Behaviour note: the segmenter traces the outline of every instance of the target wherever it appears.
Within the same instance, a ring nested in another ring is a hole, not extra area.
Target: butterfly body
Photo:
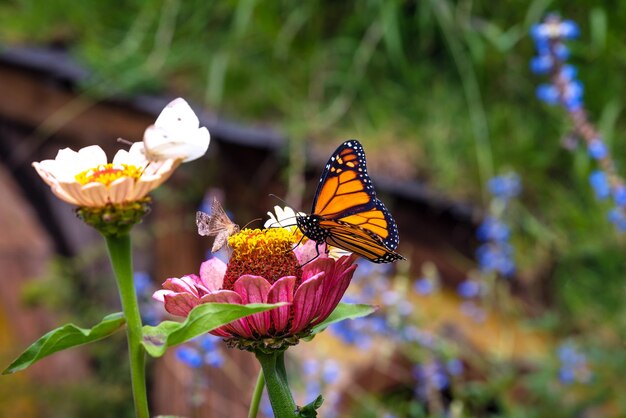
[[[238,232],[239,232],[239,226],[231,221],[218,200],[214,198],[211,209],[211,213],[210,215],[201,211],[196,212],[196,222],[199,234],[203,236],[216,236],[211,250],[214,253],[218,251],[227,243],[228,237]]]
[[[395,252],[399,242],[398,230],[394,219],[384,205],[377,197],[367,170],[365,156],[362,146],[357,140],[348,140],[338,147],[331,156],[322,173],[314,199],[311,214],[296,216],[296,223],[304,235],[319,244],[325,243],[357,254],[375,263],[393,262],[404,257]]]

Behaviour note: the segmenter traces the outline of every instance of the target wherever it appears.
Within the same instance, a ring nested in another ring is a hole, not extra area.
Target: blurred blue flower
[[[475,280],[471,279],[467,279],[460,283],[457,288],[457,292],[461,297],[469,299],[474,298],[479,296],[481,291],[481,286],[479,282]]]
[[[313,358],[308,358],[303,362],[302,366],[303,372],[305,376],[312,376],[317,374],[319,369],[319,362],[317,359]]]
[[[505,241],[509,239],[510,233],[509,227],[501,221],[491,216],[487,216],[482,223],[478,228],[476,232],[477,238],[481,241]]]
[[[589,180],[597,198],[602,200],[608,198],[611,192],[610,186],[607,175],[604,171],[598,170],[594,170],[590,175]]]
[[[574,111],[582,107],[584,89],[583,85],[580,81],[576,80],[571,80],[566,83],[564,87],[562,101],[566,108],[570,111]]]
[[[338,362],[331,359],[327,359],[324,364],[323,369],[322,379],[325,384],[332,384],[337,381],[340,375],[341,370]]]
[[[531,71],[536,74],[546,74],[552,69],[553,65],[553,60],[550,55],[545,54],[541,54],[531,59],[530,64]]]
[[[151,295],[154,285],[153,287],[152,281],[150,276],[147,272],[141,271],[137,271],[133,273],[133,277],[135,289],[138,295],[144,295],[148,293]]]
[[[626,186],[625,186],[621,184],[616,186],[613,189],[613,198],[616,205],[621,206],[626,206]]]
[[[423,277],[418,279],[414,282],[413,289],[417,294],[424,295],[428,295],[434,292],[435,286],[432,280],[427,277]]]
[[[202,356],[198,350],[190,346],[184,345],[177,348],[175,352],[176,358],[180,361],[192,368],[200,368],[203,364],[203,360]]]
[[[477,248],[476,255],[481,271],[487,273],[492,272],[496,272],[505,277],[509,277],[515,273],[515,263],[513,259],[513,249],[511,245],[507,243],[487,243]]]
[[[590,156],[594,159],[598,160],[606,158],[608,154],[607,148],[604,142],[599,138],[593,138],[588,144],[588,151]]]
[[[519,176],[514,173],[509,173],[491,178],[488,182],[488,188],[491,194],[496,198],[506,200],[518,196],[521,191],[521,182]]]
[[[557,348],[557,356],[560,362],[559,373],[558,371],[560,381],[565,384],[580,383],[588,383],[592,377],[592,373],[587,361],[586,355],[579,350],[575,345],[569,342],[565,342]]]
[[[450,375],[455,376],[459,376],[463,373],[464,369],[463,363],[461,360],[457,358],[453,358],[453,359],[448,360],[446,364],[447,371],[448,371]]]
[[[622,232],[626,231],[626,215],[623,207],[617,207],[612,209],[609,213],[608,217],[610,222],[614,224],[618,231]]]
[[[477,323],[483,323],[486,319],[486,312],[473,301],[469,300],[471,301],[466,301],[462,303],[460,309],[462,314],[470,318]]]
[[[554,86],[550,84],[540,84],[536,90],[536,95],[538,99],[546,103],[551,105],[555,105],[559,103],[559,93],[558,89]]]
[[[446,388],[449,384],[449,380],[441,364],[438,360],[435,360],[414,366],[413,373],[418,382],[417,393],[423,399],[427,399],[429,390],[432,389],[440,391]]]
[[[577,69],[573,66],[569,64],[563,64],[561,68],[559,75],[560,78],[566,81],[569,81],[574,80],[577,75]]]

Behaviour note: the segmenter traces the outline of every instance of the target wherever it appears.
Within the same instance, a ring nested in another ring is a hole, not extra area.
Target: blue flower
[[[217,368],[221,367],[224,363],[224,358],[221,353],[220,351],[214,350],[213,351],[209,351],[204,354],[204,358],[203,359],[205,364],[211,367]]]
[[[488,188],[491,194],[496,198],[506,200],[517,196],[521,191],[521,182],[519,176],[515,172],[493,177],[488,182]]]
[[[464,370],[464,366],[462,361],[458,358],[454,358],[447,361],[446,366],[447,371],[453,376],[458,376],[462,374]]]
[[[590,175],[589,180],[597,198],[602,200],[608,198],[611,192],[610,186],[607,175],[604,171],[598,170],[594,170]]]
[[[570,81],[574,80],[577,75],[577,69],[573,66],[568,64],[564,64],[561,68],[559,75],[560,78],[565,81]]]
[[[322,376],[322,379],[325,384],[331,384],[336,382],[340,375],[341,370],[338,363],[333,360],[327,360],[324,364]]]
[[[153,287],[152,282],[150,276],[147,272],[140,271],[136,271],[133,275],[134,284],[137,294],[141,295],[146,294],[151,291]]]
[[[562,98],[564,106],[570,111],[576,110],[582,106],[584,88],[581,82],[577,80],[571,80],[565,84]]]
[[[488,241],[507,241],[510,235],[510,231],[507,225],[502,222],[494,217],[488,216],[484,220],[477,230],[476,234],[478,239],[483,242]]]
[[[512,257],[513,255],[513,249],[511,245],[506,243],[489,243],[479,246],[476,252],[476,255],[481,271],[486,272],[497,272],[506,277],[511,276],[515,271],[515,263]]]
[[[553,67],[554,62],[550,55],[542,54],[532,58],[530,62],[530,68],[533,73],[538,74],[547,74]]]
[[[579,27],[574,21],[570,20],[565,20],[561,22],[560,29],[561,37],[565,39],[574,39],[578,37],[580,33]]]
[[[613,196],[615,204],[619,206],[626,206],[626,186],[625,186],[621,184],[613,188]]]
[[[559,103],[559,94],[558,89],[554,86],[550,84],[540,84],[536,90],[536,95],[538,99],[546,103],[551,105],[555,105]]]
[[[481,290],[481,286],[479,282],[475,280],[470,279],[466,279],[466,280],[460,283],[457,288],[457,293],[462,297],[467,299],[474,298],[480,295]]]
[[[590,156],[594,159],[598,160],[606,158],[608,154],[607,148],[604,142],[599,138],[594,138],[589,142],[588,147],[588,151]]]
[[[416,280],[413,286],[413,290],[418,294],[423,295],[427,295],[431,294],[434,290],[435,286],[432,280],[427,277],[423,277],[417,280]]]
[[[565,384],[580,383],[588,383],[592,377],[592,372],[588,365],[586,355],[582,353],[579,349],[570,342],[567,342],[560,345],[557,349],[557,354],[560,364],[558,375],[561,382]]]
[[[614,224],[617,229],[622,232],[626,230],[626,215],[624,212],[625,209],[622,207],[617,207],[612,209],[609,213],[608,217],[610,222]]]
[[[177,359],[190,367],[195,368],[200,368],[203,364],[203,360],[202,356],[199,351],[192,347],[185,345],[177,348],[175,352]]]

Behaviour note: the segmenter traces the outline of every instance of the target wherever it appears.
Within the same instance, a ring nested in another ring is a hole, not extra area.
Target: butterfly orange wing
[[[314,200],[312,214],[328,219],[341,221],[346,224],[356,225],[378,236],[384,246],[391,250],[395,250],[399,242],[397,226],[393,218],[385,206],[376,196],[374,188],[367,172],[365,153],[358,140],[349,140],[340,145],[331,156],[321,176]]]

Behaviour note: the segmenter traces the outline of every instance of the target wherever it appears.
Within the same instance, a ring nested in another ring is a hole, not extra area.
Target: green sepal
[[[310,403],[302,407],[299,407],[297,411],[297,416],[303,418],[312,418],[317,417],[318,413],[317,414],[317,409],[319,409],[323,403],[324,400],[321,394],[317,398]]]
[[[80,328],[73,324],[66,324],[47,333],[41,337],[29,347],[1,373],[4,375],[9,374],[25,369],[40,360],[52,354],[65,349],[93,342],[107,337],[122,328],[125,323],[125,319],[122,313],[114,313],[104,317],[101,322],[90,329]]]
[[[269,304],[251,304],[245,305],[218,303],[206,303],[197,306],[191,311],[184,322],[165,321],[155,326],[144,326],[142,343],[148,353],[154,357],[161,357],[166,351],[170,347],[183,343],[236,320],[252,314],[267,311],[285,305],[285,303]]]
[[[139,200],[115,204],[110,203],[100,207],[77,207],[76,212],[77,216],[86,223],[93,227],[106,237],[120,237],[128,234],[132,227],[137,223],[141,222],[142,218],[150,212],[151,197],[147,196]]]

